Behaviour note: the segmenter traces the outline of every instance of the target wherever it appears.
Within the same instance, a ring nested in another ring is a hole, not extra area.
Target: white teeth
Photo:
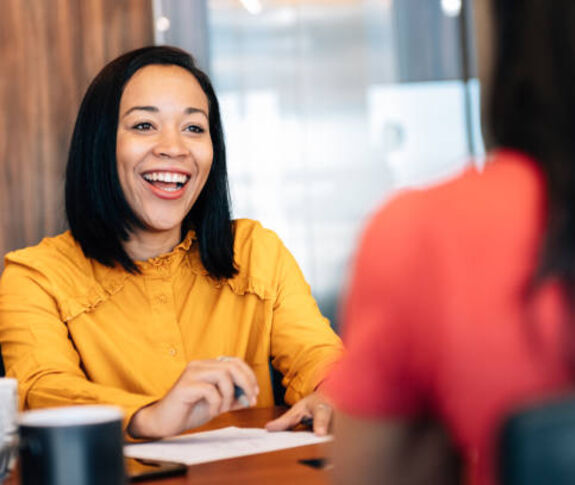
[[[186,175],[180,173],[168,172],[149,172],[142,175],[146,180],[152,182],[159,181],[167,183],[179,183],[184,184],[188,181],[189,177]]]

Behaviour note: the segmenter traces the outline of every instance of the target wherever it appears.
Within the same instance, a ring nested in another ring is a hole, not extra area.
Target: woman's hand
[[[132,437],[152,439],[175,435],[201,425],[218,415],[225,412],[255,405],[259,391],[256,378],[251,368],[242,359],[231,357],[219,357],[218,359],[195,361],[189,363],[174,385],[162,399],[138,410],[132,418],[128,427],[128,432]],[[244,396],[234,398],[234,385],[238,386],[244,391]]]
[[[285,413],[275,420],[268,422],[265,426],[268,431],[280,431],[295,427],[302,422],[304,418],[313,418],[313,430],[315,434],[322,436],[328,433],[332,419],[333,411],[331,406],[322,394],[317,391],[307,396],[299,401]]]

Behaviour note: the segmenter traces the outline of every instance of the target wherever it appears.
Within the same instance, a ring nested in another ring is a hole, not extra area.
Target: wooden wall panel
[[[37,243],[43,237],[61,232],[65,227],[63,202],[64,174],[69,141],[75,117],[81,98],[91,79],[105,63],[125,51],[153,43],[152,0],[2,0],[0,18],[0,256],[9,250]]]

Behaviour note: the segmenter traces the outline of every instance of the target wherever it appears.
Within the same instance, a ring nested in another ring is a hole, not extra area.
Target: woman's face
[[[209,128],[208,100],[195,77],[185,69],[175,65],[149,65],[137,71],[126,85],[120,101],[116,151],[118,175],[125,198],[136,215],[144,224],[147,232],[169,232],[179,239],[182,221],[197,199],[206,182],[213,161],[213,149]]]

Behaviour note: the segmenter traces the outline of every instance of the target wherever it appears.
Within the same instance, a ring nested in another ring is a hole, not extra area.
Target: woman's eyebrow
[[[134,106],[126,111],[123,116],[124,117],[128,115],[134,111],[138,111],[138,110],[150,112],[159,112],[159,108],[152,106]]]
[[[190,114],[199,113],[203,114],[206,118],[209,118],[207,113],[203,109],[191,107],[187,107],[185,111],[186,114]]]
[[[134,111],[139,111],[139,110],[143,111],[152,112],[156,113],[160,111],[158,107],[152,106],[134,106],[125,112],[122,117],[124,117],[128,115]],[[208,115],[203,109],[191,107],[188,107],[183,111],[187,114],[201,113],[208,119]]]

